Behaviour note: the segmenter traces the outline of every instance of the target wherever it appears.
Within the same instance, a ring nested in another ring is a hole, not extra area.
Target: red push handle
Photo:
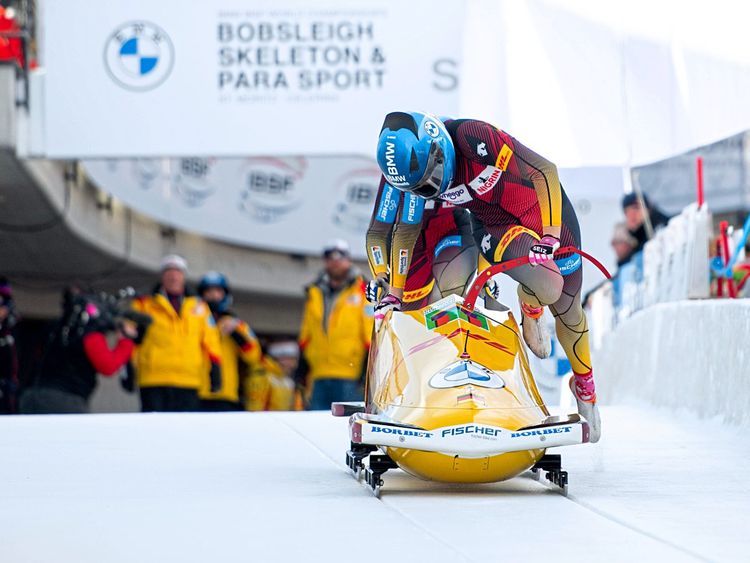
[[[529,263],[528,255],[496,264],[486,269],[478,275],[471,287],[464,300],[464,307],[469,310],[474,310],[475,303],[481,290],[489,279],[495,275]],[[607,279],[611,279],[611,275],[604,265],[595,258],[587,253],[573,246],[568,246],[557,249],[556,254],[576,253],[586,259],[596,266],[603,274]]]

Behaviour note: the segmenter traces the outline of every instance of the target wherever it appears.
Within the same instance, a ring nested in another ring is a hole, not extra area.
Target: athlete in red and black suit
[[[548,305],[555,318],[557,336],[572,366],[574,389],[580,411],[590,423],[592,442],[599,438],[599,419],[589,350],[587,321],[581,303],[582,268],[580,256],[555,254],[561,246],[580,246],[580,232],[575,212],[560,183],[555,165],[523,145],[517,139],[485,122],[465,119],[442,121],[428,114],[396,112],[387,116],[379,139],[377,159],[386,181],[411,196],[446,201],[470,211],[474,227],[474,238],[481,254],[479,270],[496,263],[528,255],[531,264],[510,270],[508,274],[519,283],[518,293],[523,313],[523,334],[528,346],[541,358],[549,354],[549,339],[545,338],[541,316]],[[391,239],[391,256],[410,255],[423,227],[422,223],[403,223],[398,216]],[[387,306],[401,297],[397,291],[380,302]]]

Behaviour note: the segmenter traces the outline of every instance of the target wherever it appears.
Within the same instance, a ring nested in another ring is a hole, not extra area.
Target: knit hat
[[[160,270],[163,272],[170,269],[176,269],[186,273],[188,266],[186,260],[182,257],[176,254],[170,254],[163,257],[160,264]]]
[[[639,204],[639,200],[636,192],[632,192],[623,196],[622,201],[622,208],[623,210],[628,207]],[[650,208],[650,203],[646,195],[644,193],[642,196],[644,204],[646,208]]]

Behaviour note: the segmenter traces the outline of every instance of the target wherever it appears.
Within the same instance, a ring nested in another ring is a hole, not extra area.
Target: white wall
[[[635,400],[644,401],[653,405],[687,410],[703,417],[719,417],[736,424],[750,425],[750,343],[750,300],[724,300],[684,301],[655,305],[633,316],[604,338],[602,348],[593,352],[598,393],[603,403],[619,403]]]

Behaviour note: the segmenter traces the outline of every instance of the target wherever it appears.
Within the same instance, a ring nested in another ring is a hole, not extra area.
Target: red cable
[[[464,301],[464,307],[469,310],[473,310],[475,305],[476,300],[482,288],[490,278],[495,275],[529,263],[529,256],[524,256],[518,258],[502,262],[494,265],[486,269],[478,275],[470,289]],[[574,253],[579,255],[588,260],[602,272],[607,279],[612,279],[611,275],[604,265],[595,258],[587,253],[573,246],[567,246],[557,249],[556,254]]]

